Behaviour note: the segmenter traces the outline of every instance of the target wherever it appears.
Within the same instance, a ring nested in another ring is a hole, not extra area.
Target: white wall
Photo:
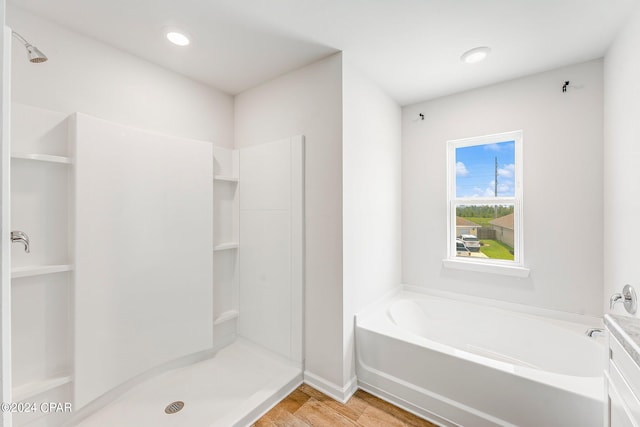
[[[640,210],[640,170],[638,166],[640,162],[640,145],[637,138],[640,133],[640,122],[637,117],[640,110],[640,59],[636,54],[640,39],[640,8],[638,8],[621,31],[605,56],[604,67],[605,96],[604,101],[604,286],[604,312],[609,312],[608,300],[613,293],[621,292],[623,286],[628,283],[640,290],[640,275],[638,271],[638,252],[633,243],[634,227],[631,225],[637,223]],[[613,312],[620,314],[628,314],[619,303]]]
[[[240,94],[236,98],[235,136],[238,149],[302,133],[306,139],[306,221],[305,376],[306,380],[339,398],[348,393],[354,379],[353,315],[362,307],[390,291],[400,283],[400,152],[400,108],[369,79],[344,60],[343,54],[337,54]]]
[[[353,317],[356,312],[400,285],[401,281],[401,110],[398,104],[378,88],[376,84],[349,62],[346,52],[343,56],[343,161],[342,165],[343,185],[343,223],[344,349],[344,383],[349,382],[355,376],[354,359],[354,338]]]
[[[596,60],[406,107],[403,111],[403,218],[403,280],[405,284],[564,311],[598,316],[602,314],[603,244],[603,165],[603,101],[602,60]],[[532,269],[528,279],[443,269],[441,261],[446,255],[446,140],[519,130],[524,132],[524,248],[526,265]],[[562,94],[561,87],[565,80],[582,87]],[[424,121],[418,119],[419,112],[425,115]],[[633,194],[628,186],[624,194]]]
[[[235,127],[236,147],[240,149],[250,146],[274,141],[294,135],[305,135],[305,220],[305,276],[305,367],[308,374],[315,375],[335,385],[342,385],[342,310],[342,127],[342,54],[337,54],[289,73],[238,95],[235,100]]]
[[[13,69],[12,100],[16,102],[70,114],[79,111],[119,123],[172,135],[210,141],[219,146],[233,147],[233,97],[97,41],[40,18],[9,3],[7,9],[7,24],[44,52],[49,58],[48,62],[40,64],[29,64],[24,49],[17,41],[13,42]]]

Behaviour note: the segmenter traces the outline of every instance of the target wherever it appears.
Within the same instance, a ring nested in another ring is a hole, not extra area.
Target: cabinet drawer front
[[[609,417],[606,426],[611,427],[638,427],[633,422],[630,416],[627,412],[625,406],[614,387],[610,385],[608,403],[609,411]]]
[[[610,363],[609,368],[609,378],[610,380],[609,387],[613,388],[626,408],[626,410],[633,420],[640,420],[640,401],[636,395],[633,392],[627,381],[618,369],[615,363]],[[614,403],[611,409],[618,411],[623,409],[618,407],[619,405]],[[634,421],[633,426],[638,424]],[[610,397],[612,394],[610,391]]]
[[[609,399],[610,416],[608,427],[637,427],[633,422],[628,413],[627,413],[623,404],[619,397],[615,397],[612,395]]]
[[[627,352],[616,338],[610,335],[610,357],[611,361],[617,368],[619,372],[626,381],[629,387],[636,397],[640,397],[640,368]]]

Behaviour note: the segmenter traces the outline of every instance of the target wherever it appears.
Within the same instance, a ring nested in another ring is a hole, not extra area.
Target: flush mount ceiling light
[[[180,46],[186,46],[190,44],[190,40],[188,36],[182,32],[172,29],[165,31],[167,39],[174,44]]]
[[[461,59],[464,62],[470,64],[479,62],[483,60],[487,57],[491,50],[489,47],[476,47],[462,54]]]

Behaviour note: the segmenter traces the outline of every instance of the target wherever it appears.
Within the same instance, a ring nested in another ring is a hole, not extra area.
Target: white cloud
[[[515,166],[515,164],[511,164],[507,165],[503,168],[499,168],[498,171],[498,175],[502,177],[507,177],[509,178],[514,176]]]
[[[463,162],[457,162],[456,165],[456,176],[466,176],[470,173],[469,172]]]
[[[489,198],[495,197],[495,181],[491,180],[486,188],[475,187],[472,194],[468,197]],[[498,196],[513,195],[514,191],[514,185],[513,180],[509,180],[505,181],[498,181]]]
[[[488,187],[485,189],[483,189],[479,187],[475,187],[472,194],[467,197],[478,198],[483,198],[494,197],[494,191],[493,187]]]
[[[498,194],[501,195],[503,194],[512,192],[512,187],[511,183],[499,183],[498,188]]]
[[[492,187],[487,187],[489,188],[485,189],[484,194],[482,194],[482,197],[492,197],[495,195],[494,192],[494,188]]]
[[[501,150],[501,147],[496,143],[492,144],[485,144],[484,147],[485,150],[495,151],[497,152]]]

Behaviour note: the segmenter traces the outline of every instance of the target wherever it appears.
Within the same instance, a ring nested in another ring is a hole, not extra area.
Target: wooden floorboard
[[[344,404],[333,399],[305,384],[302,384],[255,423],[252,427],[331,427],[335,426],[356,427],[437,427],[437,426],[362,390],[358,390],[350,400]]]

